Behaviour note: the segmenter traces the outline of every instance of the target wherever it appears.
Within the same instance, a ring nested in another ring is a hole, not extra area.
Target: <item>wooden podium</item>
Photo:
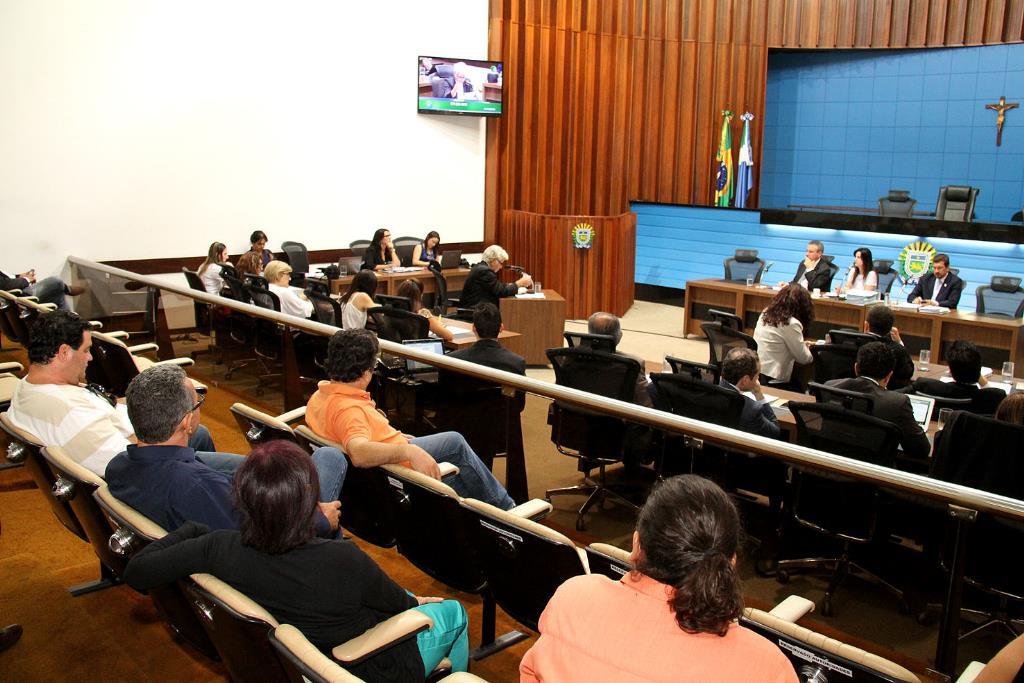
[[[635,266],[636,216],[630,212],[615,216],[551,215],[507,209],[503,214],[502,229],[499,242],[509,252],[511,262],[521,265],[546,288],[560,292],[566,301],[566,315],[573,319],[582,319],[597,311],[604,310],[623,316],[633,303]],[[588,250],[573,247],[572,228],[580,222],[594,227],[593,245]]]

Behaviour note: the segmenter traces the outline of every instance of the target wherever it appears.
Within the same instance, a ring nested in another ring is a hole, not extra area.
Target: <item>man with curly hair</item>
[[[325,367],[330,381],[323,381],[308,402],[306,416],[307,425],[316,433],[340,443],[355,467],[366,468],[389,464],[400,464],[437,479],[441,477],[437,462],[449,462],[459,467],[459,474],[447,482],[461,496],[477,499],[507,510],[516,504],[458,432],[448,432],[413,438],[395,429],[378,409],[367,391],[380,352],[376,335],[364,329],[338,331],[330,340]]]

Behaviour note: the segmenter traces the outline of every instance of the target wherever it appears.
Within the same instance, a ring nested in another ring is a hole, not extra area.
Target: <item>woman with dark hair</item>
[[[236,265],[236,269],[240,278],[247,274],[258,275],[262,275],[264,264],[259,253],[254,251],[250,251],[240,256]]]
[[[378,271],[389,268],[402,266],[400,260],[392,244],[390,231],[385,228],[380,228],[375,232],[370,244],[366,249],[362,269]]]
[[[440,252],[439,247],[440,241],[439,232],[431,230],[426,236],[422,243],[415,246],[413,253],[411,262],[413,266],[427,266],[432,262],[440,262]]]
[[[713,482],[691,474],[669,478],[653,490],[639,514],[631,555],[633,570],[617,582],[597,573],[571,578],[560,586],[539,619],[540,637],[520,663],[520,681],[610,681],[633,680],[736,683],[751,681],[796,682],[796,672],[776,645],[736,623],[743,609],[741,580],[735,567],[740,540],[739,514],[726,493]]]
[[[876,290],[878,285],[878,274],[873,268],[873,256],[870,248],[858,248],[854,253],[854,262],[850,269],[845,285],[846,289],[856,289],[870,291]]]
[[[998,406],[994,417],[999,420],[1019,425],[1024,425],[1024,393],[1019,392],[1010,395],[1003,399]]]
[[[347,291],[340,299],[343,329],[365,329],[367,318],[367,310],[375,306],[374,297],[378,283],[377,277],[372,270],[362,270],[354,275]]]
[[[804,332],[814,317],[813,303],[806,289],[801,286],[791,284],[782,288],[759,317],[753,335],[758,345],[757,351],[761,364],[761,372],[776,382],[789,382],[795,363],[803,365],[814,361],[808,347],[814,342],[804,340]]]
[[[208,249],[208,255],[197,271],[207,292],[218,296],[223,287],[222,264],[229,264],[227,250],[225,243],[213,242]]]
[[[350,541],[316,538],[313,529],[319,490],[318,474],[309,456],[293,443],[277,440],[256,447],[239,468],[234,478],[233,497],[241,519],[240,531],[227,530],[213,531],[198,523],[189,522],[143,549],[131,560],[125,572],[125,581],[138,590],[148,590],[200,572],[213,574],[261,605],[280,622],[294,625],[319,649],[329,655],[332,648],[357,636],[388,618],[413,607],[433,618],[434,627],[350,669],[353,674],[367,680],[422,680],[445,656],[452,660],[454,670],[465,671],[468,663],[467,616],[458,601],[411,596],[386,575],[375,562]]]
[[[454,337],[453,333],[447,328],[439,318],[434,316],[430,310],[422,304],[422,284],[416,279],[407,279],[400,284],[398,291],[398,296],[407,298],[410,303],[410,310],[428,319],[430,332],[445,341],[452,341]]]
[[[251,251],[259,255],[262,267],[265,267],[273,258],[273,252],[266,248],[268,239],[266,234],[261,230],[256,230],[250,235]]]

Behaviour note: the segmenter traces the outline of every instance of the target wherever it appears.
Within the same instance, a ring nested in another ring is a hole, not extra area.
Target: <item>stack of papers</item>
[[[473,334],[472,330],[460,327],[451,326],[445,325],[444,327],[456,337],[472,335]]]
[[[877,302],[880,295],[878,291],[871,291],[860,289],[851,289],[846,292],[846,299],[847,303],[859,305],[864,305]]]
[[[525,293],[517,294],[514,298],[521,299],[545,299],[545,296],[543,292],[537,293]]]
[[[950,309],[947,307],[938,306],[934,305],[922,305],[919,309],[920,312],[925,313],[942,314],[946,314],[950,312]]]

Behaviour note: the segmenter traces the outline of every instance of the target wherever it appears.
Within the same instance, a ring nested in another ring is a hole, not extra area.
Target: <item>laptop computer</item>
[[[421,351],[428,351],[440,355],[444,355],[444,348],[442,339],[420,339],[418,340],[406,340],[402,342],[404,345],[415,348]],[[437,368],[431,364],[417,361],[412,359],[406,359],[406,372],[410,374],[436,372]]]
[[[935,402],[933,398],[912,394],[908,394],[915,419],[922,429],[927,432],[932,415],[934,410]]]
[[[362,258],[358,257],[341,257],[337,264],[340,271],[344,271],[346,275],[350,276],[358,273],[361,268],[362,262]]]
[[[462,255],[462,250],[447,250],[443,252],[440,264],[442,269],[450,269],[459,268]]]

